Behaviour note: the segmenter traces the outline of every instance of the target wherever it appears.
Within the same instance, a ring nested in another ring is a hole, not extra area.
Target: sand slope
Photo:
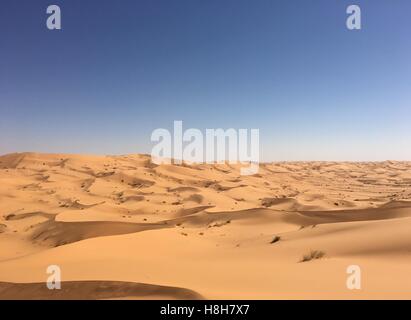
[[[411,162],[351,163],[311,162],[262,164],[257,175],[244,177],[239,174],[240,167],[226,164],[210,165],[154,165],[146,155],[111,156],[96,156],[24,153],[0,156],[0,298],[54,298],[58,299],[159,298],[298,298],[411,298],[411,278],[407,276],[411,258]],[[46,267],[53,264],[61,266],[64,290],[45,290]],[[353,264],[362,267],[362,290],[348,290],[346,286],[346,267]],[[305,262],[299,262],[314,249],[324,257]]]

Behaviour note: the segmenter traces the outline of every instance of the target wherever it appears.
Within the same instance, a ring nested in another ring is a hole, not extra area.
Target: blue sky
[[[192,0],[76,0],[64,1],[2,0],[0,7],[0,154],[24,151],[103,154],[149,153],[153,145],[150,141],[151,132],[157,128],[172,128],[173,120],[183,120],[184,128],[260,128],[262,160],[411,160],[411,2],[407,0]],[[362,31],[350,31],[345,27],[346,9],[349,4],[358,4],[362,10]],[[60,5],[62,12],[62,30],[52,32],[46,28],[46,7],[51,4]]]

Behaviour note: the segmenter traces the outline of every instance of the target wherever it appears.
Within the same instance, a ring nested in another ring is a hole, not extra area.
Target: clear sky
[[[153,145],[150,141],[151,132],[157,128],[172,128],[173,120],[183,120],[184,128],[260,128],[262,160],[411,160],[411,0],[234,0],[47,0],[2,0],[0,6],[0,154],[19,151],[108,154],[149,153]],[[346,27],[346,9],[349,4],[358,4],[362,10],[362,31],[349,31]],[[62,30],[52,32],[46,28],[46,7],[51,4],[60,5],[62,12]]]

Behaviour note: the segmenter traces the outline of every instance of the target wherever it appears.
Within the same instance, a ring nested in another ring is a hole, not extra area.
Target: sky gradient
[[[200,0],[136,0],[106,1],[76,0],[64,1],[2,0],[0,7],[0,154],[25,151],[100,154],[150,153],[153,144],[150,140],[151,132],[157,128],[172,128],[173,120],[182,120],[185,128],[260,128],[261,156],[263,161],[294,160],[411,160],[411,1],[407,0]],[[349,4],[358,4],[362,10],[362,31],[350,31],[345,27],[346,9]],[[49,31],[46,27],[46,7],[51,4],[60,5],[62,12],[62,30]]]

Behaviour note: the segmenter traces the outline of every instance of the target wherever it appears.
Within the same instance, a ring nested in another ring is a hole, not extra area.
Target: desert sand
[[[0,299],[313,299],[411,299],[411,162],[290,162],[261,164],[259,173],[252,176],[240,176],[240,165],[221,164],[175,165],[154,165],[148,155],[100,156],[55,154],[20,153],[0,156]],[[48,276],[46,270],[49,265],[58,265],[62,272],[62,290],[48,290],[45,283]],[[349,290],[346,285],[348,265],[358,265],[361,269],[361,290]]]

